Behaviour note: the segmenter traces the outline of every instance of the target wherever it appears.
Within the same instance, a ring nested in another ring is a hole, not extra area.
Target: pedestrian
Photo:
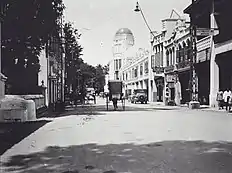
[[[118,101],[118,99],[116,98],[112,98],[112,99],[113,104],[114,108],[115,111],[118,107],[117,103]]]
[[[228,110],[230,97],[231,97],[231,92],[228,87],[225,92],[224,90],[223,97],[223,98],[226,108],[226,110]]]
[[[217,99],[216,97],[217,100],[219,109],[223,109],[224,107],[223,93],[223,91],[219,91],[217,94]]]

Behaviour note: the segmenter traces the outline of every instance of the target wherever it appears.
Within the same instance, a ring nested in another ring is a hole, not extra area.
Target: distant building
[[[125,62],[124,55],[127,50],[131,47],[134,46],[134,37],[132,33],[129,29],[125,28],[120,28],[116,33],[113,42],[112,52],[113,54],[113,59],[110,61],[109,66],[109,78],[112,79],[119,79],[119,71]]]
[[[124,82],[123,91],[125,95],[125,96],[129,96],[137,89],[146,89],[147,91],[148,96],[148,100],[152,98],[150,96],[152,92],[152,86],[150,86],[150,79],[149,70],[150,72],[149,65],[149,57],[150,55],[148,50],[141,48],[137,48],[133,47],[129,49],[128,50],[124,56],[125,60],[126,60],[124,65],[122,67],[119,72],[119,79],[123,81]]]

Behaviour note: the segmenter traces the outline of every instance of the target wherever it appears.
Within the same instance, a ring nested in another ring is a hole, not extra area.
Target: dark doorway
[[[210,65],[209,61],[204,61],[206,62],[198,63],[196,66],[196,71],[198,78],[198,97],[201,104],[204,104],[209,105],[209,101],[210,87]]]
[[[157,90],[157,102],[163,102],[163,95],[164,83],[164,79],[162,78],[160,78],[156,80]]]
[[[182,97],[181,104],[184,104],[189,102],[190,101],[190,97],[189,84],[190,76],[190,72],[189,70],[184,72],[179,73],[179,80],[181,84],[181,91]]]
[[[225,90],[228,88],[231,90],[232,90],[232,67],[231,69],[232,61],[231,57],[232,55],[232,51],[224,53],[216,56],[216,61],[219,66],[219,89],[224,91]]]
[[[157,88],[157,100],[158,102],[162,102],[163,100],[163,85],[158,85]]]

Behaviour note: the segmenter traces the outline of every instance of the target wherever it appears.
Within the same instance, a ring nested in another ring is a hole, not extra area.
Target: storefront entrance
[[[181,72],[178,74],[180,83],[181,83],[181,93],[182,97],[181,104],[183,104],[187,103],[191,100],[190,97],[191,93],[190,95],[189,84],[190,76],[190,72],[188,69],[187,71]]]
[[[158,78],[160,79],[156,79],[157,93],[157,102],[163,102],[163,98],[164,88],[164,78]]]
[[[224,91],[225,90],[228,88],[228,89],[232,90],[232,57],[232,51],[230,51],[225,53],[218,55],[217,54],[216,61],[219,66],[219,89]]]
[[[209,101],[210,87],[210,62],[208,61],[207,61],[200,63],[196,64],[196,71],[198,78],[198,97],[200,104],[209,105]]]

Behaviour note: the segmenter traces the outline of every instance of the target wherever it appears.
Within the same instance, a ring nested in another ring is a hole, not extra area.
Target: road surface
[[[187,108],[167,107],[156,105],[127,104],[126,111],[105,111],[104,100],[98,100],[98,105],[89,107],[85,107],[69,108],[67,113],[55,118],[46,118],[50,121],[5,152],[1,157],[1,167],[0,172],[35,173],[66,173],[70,172],[81,173],[169,173],[229,173],[232,169],[232,115],[217,112],[200,110],[188,110]]]

